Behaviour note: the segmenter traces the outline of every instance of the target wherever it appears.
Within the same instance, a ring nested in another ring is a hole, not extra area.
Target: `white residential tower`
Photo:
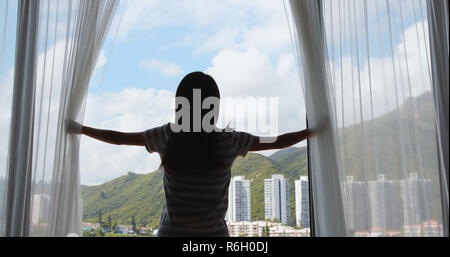
[[[290,200],[289,183],[289,179],[285,179],[283,175],[273,174],[271,179],[264,179],[264,190],[265,212],[265,219],[276,219],[280,220],[284,224],[290,224]]]
[[[301,225],[305,228],[309,228],[310,227],[309,204],[309,192],[308,177],[306,176],[300,176],[300,180],[295,180],[295,193],[296,215],[296,225],[300,227]]]
[[[244,221],[251,221],[251,207],[250,180],[246,180],[243,176],[236,176],[231,179],[229,188],[228,203],[228,210],[226,215],[226,219],[231,222]]]

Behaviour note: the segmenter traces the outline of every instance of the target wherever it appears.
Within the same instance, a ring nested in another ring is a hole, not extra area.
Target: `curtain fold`
[[[82,203],[80,197],[79,158],[79,136],[66,133],[65,120],[75,120],[82,123],[90,80],[96,69],[96,65],[105,39],[118,4],[118,0],[70,0],[66,1],[52,0],[19,0],[18,5],[16,55],[14,66],[14,88],[11,118],[6,200],[6,214],[1,216],[0,225],[5,226],[5,236],[66,236],[74,233],[81,236]]]
[[[117,7],[118,1],[80,1],[74,27],[75,34],[71,41],[67,43],[69,56],[64,63],[64,69],[62,77],[62,85],[66,85],[61,91],[61,100],[59,105],[58,124],[55,153],[53,168],[52,186],[50,198],[50,207],[48,235],[55,236],[64,236],[71,233],[81,234],[81,220],[82,214],[81,210],[79,168],[79,136],[66,134],[64,122],[69,119],[82,122],[84,114],[85,103],[90,79],[114,13]]]
[[[15,68],[13,97],[11,115],[14,118],[10,124],[10,135],[8,161],[8,172],[5,231],[5,236],[26,236],[29,231],[32,163],[33,157],[33,136],[35,107],[34,109],[36,86],[36,74],[37,52],[39,9],[39,0],[25,0],[19,2],[17,18],[18,18],[17,26],[16,45]]]
[[[448,1],[436,0],[430,0],[426,2],[429,20],[429,36],[431,53],[432,83],[434,106],[436,121],[436,128],[440,175],[441,195],[443,214],[444,235],[448,237],[449,203],[449,194],[448,190],[449,176],[449,47],[449,32],[448,23],[449,13]]]
[[[299,61],[303,76],[305,102],[309,128],[318,134],[308,141],[309,153],[309,162],[313,198],[312,205],[314,212],[314,231],[316,236],[341,236],[346,235],[346,230],[342,197],[339,175],[339,166],[337,156],[335,117],[333,113],[332,100],[329,90],[330,86],[326,47],[324,43],[324,31],[320,1],[302,1],[290,0],[290,6],[294,23],[297,33],[294,38],[298,47]]]

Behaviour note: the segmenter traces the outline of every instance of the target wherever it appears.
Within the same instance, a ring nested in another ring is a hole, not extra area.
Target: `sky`
[[[173,104],[174,93],[183,76],[193,71],[202,71],[213,76],[219,87],[222,98],[273,97],[277,98],[277,113],[276,126],[278,134],[300,130],[306,128],[306,115],[301,83],[289,27],[293,23],[286,15],[283,1],[261,0],[209,0],[176,1],[172,0],[129,0],[121,1],[98,61],[89,89],[85,113],[84,124],[92,127],[132,132],[142,131],[168,122],[173,112],[169,107]],[[87,185],[100,184],[132,171],[136,173],[146,173],[154,171],[160,166],[159,154],[148,154],[144,147],[120,146],[106,144],[87,137],[81,137],[80,162],[81,183]],[[6,166],[10,103],[13,71],[13,51],[9,51],[14,39],[14,25],[10,25],[5,42],[7,51],[0,52],[8,61],[0,62],[0,133],[0,164]],[[419,18],[410,15],[405,18],[405,34],[394,31],[395,56],[402,60],[407,55],[411,63],[421,65],[410,65],[414,76],[420,76],[425,53],[416,51],[422,47],[416,38],[416,27],[426,27]],[[339,32],[343,34],[343,44],[350,38],[349,30],[342,30],[338,18],[339,3],[342,7],[349,1],[330,1],[335,16],[324,15],[326,27],[330,48],[336,51],[329,61],[335,67],[336,81],[340,80],[340,60],[338,54]],[[382,37],[383,52],[374,47],[371,56],[373,78],[388,80],[375,82],[374,92],[377,99],[382,99],[383,90],[376,86],[388,83],[391,78],[383,78],[380,71],[390,63],[387,47],[387,37]],[[238,115],[241,110],[233,105],[225,105],[222,111],[224,126],[230,121],[235,122],[235,129],[258,133],[238,122],[247,118]],[[374,12],[373,1],[369,1],[368,26],[374,32],[377,14],[385,22],[386,11]],[[361,76],[364,84],[367,79],[367,60],[362,50]],[[394,26],[398,29],[399,23],[398,5],[392,4]],[[421,91],[423,78],[417,77],[413,86],[415,96]],[[343,49],[342,63],[350,64],[350,47]],[[348,90],[350,70],[345,70],[343,80]],[[403,36],[410,46],[405,53],[401,45]],[[57,42],[49,42],[48,49],[60,49]],[[388,109],[385,105],[379,104],[382,108],[375,113],[379,116]],[[410,0],[402,0],[407,11],[411,9]],[[352,122],[353,113],[346,113],[347,124]],[[363,24],[363,18],[358,11],[357,24]],[[259,107],[249,112],[262,113],[267,112]],[[7,19],[9,24],[16,23],[11,14]],[[362,98],[366,101],[369,92],[363,91]],[[348,15],[348,9],[342,8],[342,16]],[[362,35],[363,29],[361,25],[358,29]],[[346,68],[353,65],[342,65]],[[332,30],[334,38],[330,38]],[[262,153],[268,155],[272,151]],[[360,10],[359,4],[355,7]]]

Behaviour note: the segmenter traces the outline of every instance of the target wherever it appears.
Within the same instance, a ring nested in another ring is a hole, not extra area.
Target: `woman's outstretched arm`
[[[288,147],[296,144],[304,140],[309,138],[314,135],[309,129],[299,131],[285,134],[279,136],[275,138],[271,137],[257,137],[250,149],[250,151],[256,151],[276,149],[280,149]]]
[[[93,128],[86,126],[84,126],[72,120],[67,123],[67,129],[68,133],[77,134],[82,134],[104,142],[112,144],[121,145],[128,145],[143,146],[145,145],[144,141],[143,132],[131,133],[122,132],[110,130],[105,130]]]

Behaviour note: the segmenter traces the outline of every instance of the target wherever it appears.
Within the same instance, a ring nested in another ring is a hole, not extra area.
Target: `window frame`
[[[315,231],[314,212],[313,196],[312,191],[312,183],[310,171],[310,156],[309,137],[307,140],[307,168],[308,184],[309,204],[309,212],[310,218],[309,216],[310,222],[310,237],[315,237]],[[306,128],[309,129],[308,121],[308,117],[306,114]]]

